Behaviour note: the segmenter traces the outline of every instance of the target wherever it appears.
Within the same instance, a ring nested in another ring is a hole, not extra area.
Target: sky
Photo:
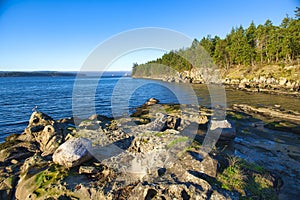
[[[217,0],[213,1],[203,0],[127,0],[53,0],[0,0],[0,71],[35,71],[42,70],[65,71],[79,71],[90,54],[100,45],[114,36],[129,30],[147,27],[155,27],[173,30],[181,33],[192,39],[195,38],[200,39],[209,34],[213,36],[217,35],[223,38],[229,33],[232,28],[241,25],[246,28],[253,20],[255,24],[262,24],[269,18],[275,25],[279,25],[282,19],[288,15],[294,17],[295,8],[300,6],[300,0]],[[129,53],[112,61],[111,65],[106,67],[110,71],[124,71],[131,70],[132,62],[143,63],[161,56],[166,51],[155,49],[148,49]]]

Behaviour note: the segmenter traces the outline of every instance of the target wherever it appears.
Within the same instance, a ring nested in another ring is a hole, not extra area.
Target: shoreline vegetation
[[[274,94],[290,94],[299,97],[300,85],[300,8],[296,7],[294,18],[288,16],[284,18],[279,26],[274,26],[269,19],[263,24],[255,25],[253,21],[247,28],[241,26],[233,28],[229,34],[223,39],[217,36],[213,37],[210,36],[204,37],[199,41],[195,38],[190,47],[184,49],[174,50],[165,54],[161,58],[142,64],[133,63],[132,77],[137,78],[148,78],[157,79],[170,82],[197,83],[212,83],[221,84],[212,79],[213,75],[224,84],[234,88],[248,91],[263,92]]]
[[[269,158],[270,146],[250,146],[256,142],[248,143],[247,137],[264,129],[268,132],[279,131],[300,134],[300,128],[295,121],[300,117],[299,113],[289,111],[285,112],[276,108],[255,108],[245,105],[235,105],[231,108],[226,109],[227,114],[226,120],[214,121],[214,109],[204,107],[196,108],[190,105],[168,104],[160,104],[157,99],[151,98],[141,106],[129,117],[122,117],[114,119],[99,115],[94,115],[86,119],[67,118],[56,120],[41,112],[35,110],[31,116],[27,127],[22,134],[14,134],[7,137],[5,142],[0,145],[0,199],[45,199],[49,198],[60,199],[151,199],[155,197],[185,199],[206,198],[215,199],[265,199],[292,198],[299,192],[298,183],[288,171],[299,172],[298,165],[294,163],[292,159],[287,160],[281,155]],[[223,129],[220,137],[212,151],[207,153],[202,147],[203,142],[212,121],[214,122],[214,130]],[[245,150],[244,148],[251,148],[253,158],[259,158],[256,163],[237,157],[234,152]],[[191,135],[191,127],[196,127],[196,132]],[[287,156],[293,156],[293,152],[289,152]],[[244,144],[240,145],[242,140],[246,140]],[[240,139],[235,141],[235,136]],[[282,170],[288,173],[282,174]]]

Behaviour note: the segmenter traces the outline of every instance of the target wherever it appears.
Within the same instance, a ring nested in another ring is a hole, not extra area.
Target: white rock
[[[210,125],[210,129],[213,130],[217,129],[218,128],[232,128],[230,123],[226,120],[216,121],[218,120],[212,120]]]
[[[73,167],[79,165],[84,162],[90,159],[91,157],[90,153],[89,153],[88,149],[91,149],[92,145],[91,141],[87,139],[83,138],[71,138],[57,148],[53,155],[53,162],[58,163],[56,164],[62,165],[66,167]]]
[[[217,129],[222,129],[222,131],[220,137],[221,140],[231,140],[235,138],[236,134],[236,130],[233,124],[232,124],[226,120],[216,121],[218,120],[212,120],[210,124],[210,130],[213,131]]]

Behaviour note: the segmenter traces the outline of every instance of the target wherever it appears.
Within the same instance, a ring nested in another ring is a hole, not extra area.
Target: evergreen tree
[[[245,29],[241,26],[232,29],[223,40],[217,36],[213,37],[209,36],[201,38],[200,43],[196,38],[194,40],[189,48],[172,51],[153,61],[150,61],[145,64],[138,65],[137,63],[134,63],[132,73],[135,74],[154,74],[171,73],[172,69],[180,72],[194,68],[205,67],[209,67],[213,65],[213,61],[219,66],[228,70],[230,66],[237,65],[253,66],[259,63],[260,65],[269,64],[278,64],[283,63],[288,64],[292,64],[300,61],[300,9],[298,6],[295,11],[295,18],[287,16],[284,18],[279,26],[274,26],[270,20],[266,20],[264,24],[256,26],[252,20],[251,24]]]
[[[249,59],[250,63],[252,66],[255,65],[256,55],[256,50],[255,52],[256,44],[256,40],[255,36],[256,32],[256,27],[253,21],[252,21],[249,27],[247,28],[246,33],[247,42],[249,46],[249,50],[248,55],[249,53]]]

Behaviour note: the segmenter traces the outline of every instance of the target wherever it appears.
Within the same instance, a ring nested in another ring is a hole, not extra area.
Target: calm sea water
[[[114,116],[132,112],[132,109],[143,104],[148,98],[155,97],[163,103],[178,103],[177,96],[173,93],[181,93],[181,96],[188,98],[184,103],[189,103],[188,99],[190,95],[181,87],[173,84],[152,80],[134,79],[128,77],[110,78],[77,78],[77,85],[74,89],[75,77],[13,77],[11,78],[0,78],[0,143],[8,135],[12,133],[21,133],[27,125],[29,119],[34,107],[37,106],[39,111],[41,111],[56,119],[64,118],[73,116],[74,109],[77,117],[85,118],[95,113],[108,116]],[[76,88],[80,92],[74,92]]]
[[[163,103],[190,103],[195,104],[195,97],[198,104],[209,106],[211,101],[207,87],[204,85],[194,85],[192,91],[190,85],[169,83],[154,80],[138,79],[133,79],[128,77],[114,78],[102,78],[99,80],[95,78],[56,77],[13,77],[11,78],[0,78],[0,142],[2,142],[7,135],[14,133],[21,133],[27,125],[33,108],[37,106],[38,110],[46,113],[55,119],[70,117],[74,115],[83,118],[87,117],[95,113],[108,116],[118,116],[123,114],[132,112],[132,109],[143,104],[149,98],[154,97],[158,99]],[[250,94],[239,91],[226,91],[228,107],[234,103],[241,103],[270,105],[279,104],[288,109],[299,110],[299,99],[290,98],[279,96],[274,96],[263,94]]]

